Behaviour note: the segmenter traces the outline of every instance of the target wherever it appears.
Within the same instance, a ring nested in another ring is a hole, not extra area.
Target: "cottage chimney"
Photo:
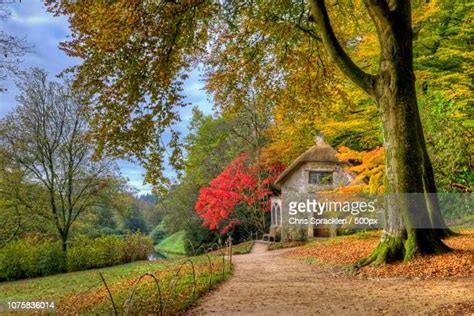
[[[323,138],[323,135],[321,133],[317,133],[315,137],[315,141],[316,145],[321,147],[326,146],[326,144]]]

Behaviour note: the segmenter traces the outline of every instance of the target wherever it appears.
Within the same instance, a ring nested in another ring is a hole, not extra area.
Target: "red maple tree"
[[[237,157],[215,178],[209,182],[209,186],[201,189],[199,195],[195,208],[200,216],[204,219],[203,225],[212,230],[219,229],[219,227],[222,234],[226,233],[232,228],[240,223],[249,221],[249,215],[242,219],[242,214],[235,212],[237,206],[242,206],[249,212],[254,212],[250,217],[255,219],[254,225],[262,229],[262,218],[263,212],[269,212],[269,197],[272,193],[270,186],[284,169],[282,164],[274,164],[269,166],[253,165],[247,165],[248,155],[243,153]]]

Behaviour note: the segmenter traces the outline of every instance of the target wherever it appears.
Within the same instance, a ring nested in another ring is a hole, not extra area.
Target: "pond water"
[[[148,259],[149,261],[158,260],[170,259],[172,258],[179,257],[179,255],[168,253],[161,251],[157,252],[155,249],[151,254],[148,255]]]

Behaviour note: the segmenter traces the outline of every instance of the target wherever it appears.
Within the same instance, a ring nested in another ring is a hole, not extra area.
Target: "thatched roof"
[[[306,162],[323,162],[338,163],[339,161],[336,156],[337,152],[336,150],[326,143],[324,141],[321,137],[318,137],[316,145],[313,146],[301,155],[288,166],[282,173],[275,182],[278,187],[285,181],[287,177],[301,165]]]

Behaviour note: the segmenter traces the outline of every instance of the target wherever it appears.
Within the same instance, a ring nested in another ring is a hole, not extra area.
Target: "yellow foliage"
[[[339,151],[337,156],[339,160],[349,163],[351,165],[345,169],[355,175],[353,181],[347,186],[339,189],[338,191],[346,193],[351,192],[378,193],[384,192],[384,174],[385,170],[384,159],[384,151],[382,147],[378,147],[373,150],[360,152],[341,146],[338,151]]]

